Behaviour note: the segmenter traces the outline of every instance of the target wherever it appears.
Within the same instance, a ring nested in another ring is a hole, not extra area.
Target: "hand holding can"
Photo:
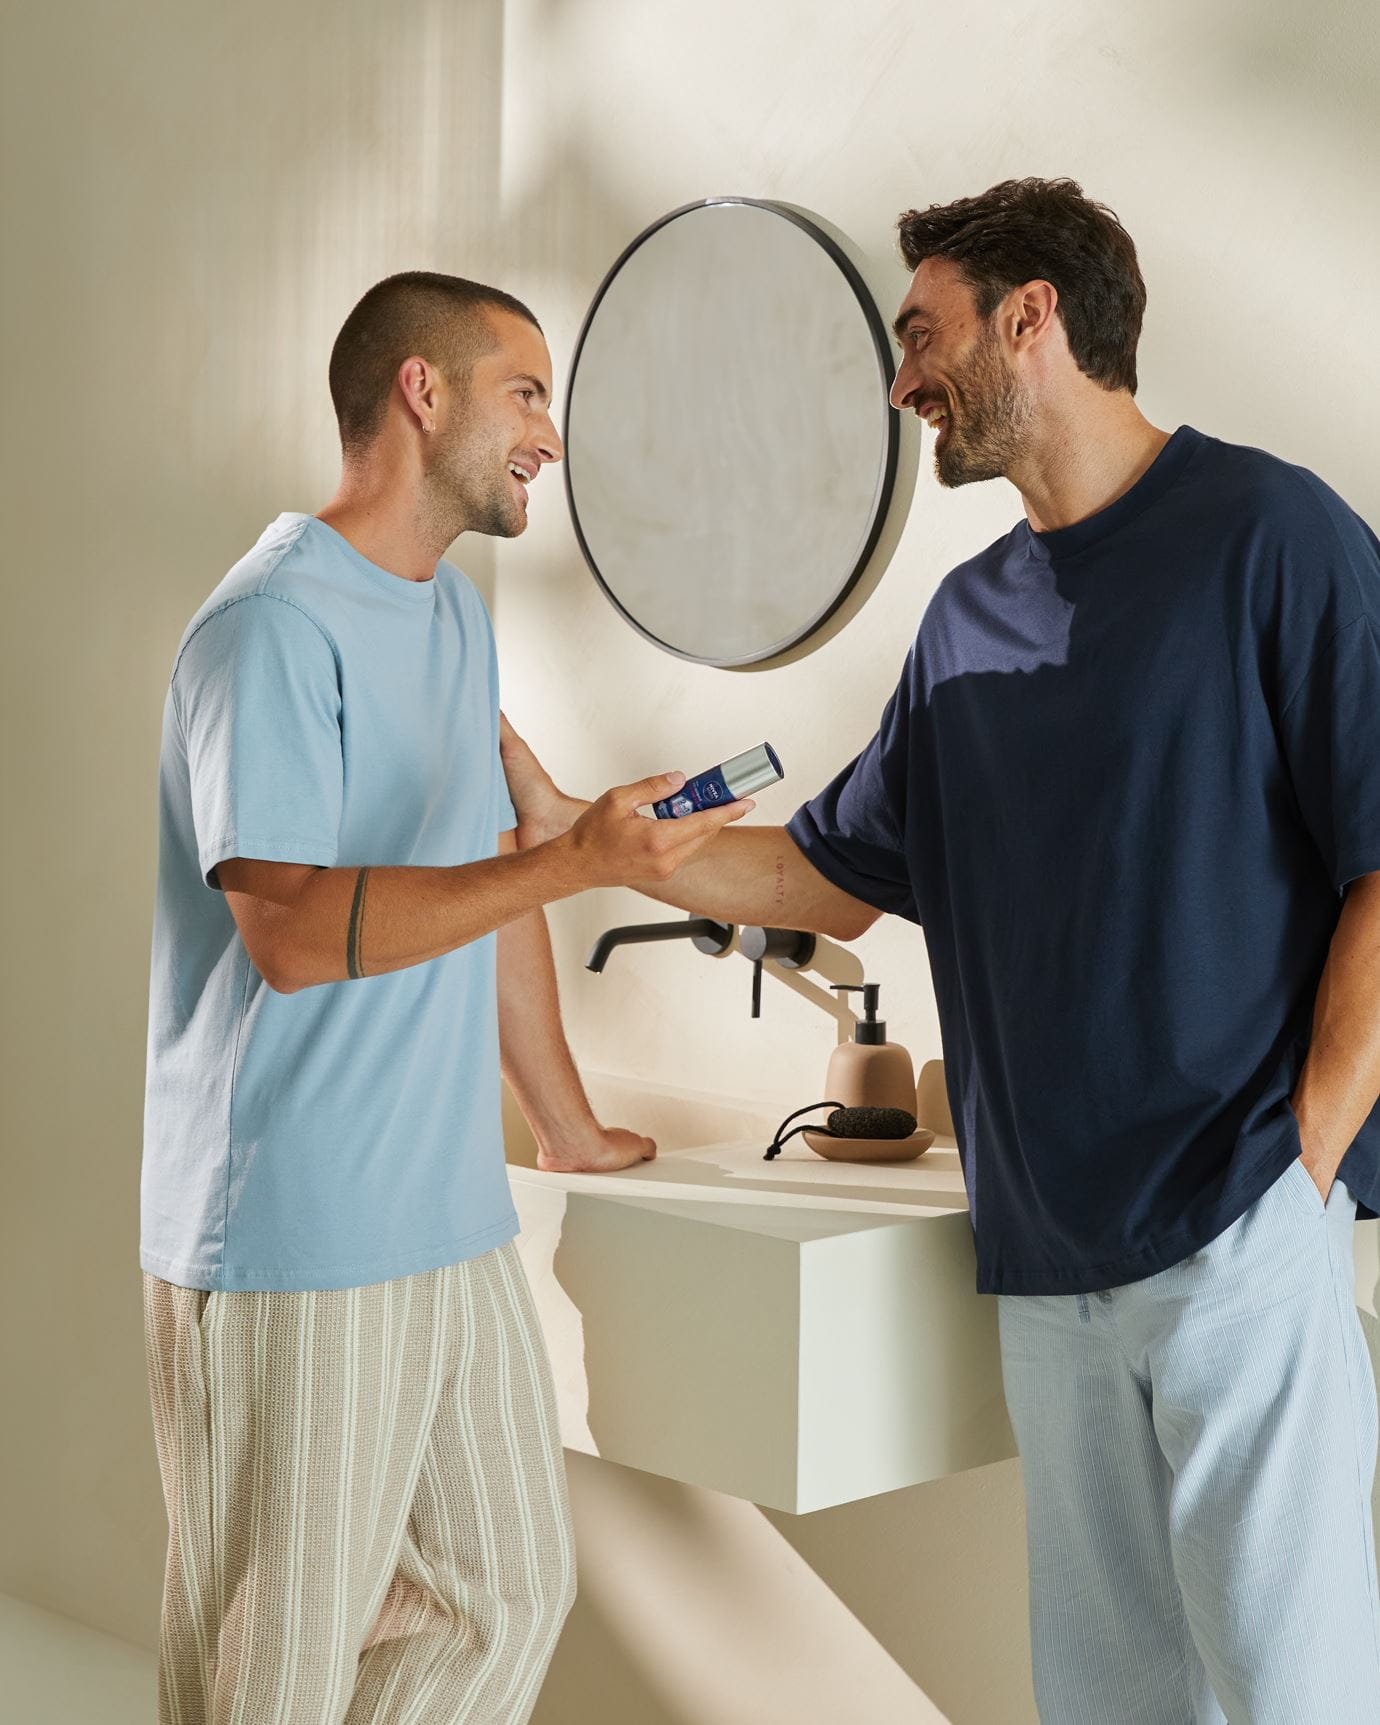
[[[781,780],[784,774],[778,757],[770,744],[764,743],[689,779],[678,792],[652,805],[657,819],[673,819],[738,800]]]

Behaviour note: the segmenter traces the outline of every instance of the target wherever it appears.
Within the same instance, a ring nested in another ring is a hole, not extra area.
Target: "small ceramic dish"
[[[867,1163],[895,1163],[913,1161],[923,1154],[933,1142],[936,1135],[932,1130],[920,1128],[904,1139],[854,1138],[838,1138],[806,1128],[802,1135],[809,1148],[822,1158],[837,1161]]]

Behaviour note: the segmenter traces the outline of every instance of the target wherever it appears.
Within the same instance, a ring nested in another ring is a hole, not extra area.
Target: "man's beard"
[[[936,473],[941,484],[949,488],[1006,476],[1025,452],[1032,405],[1002,355],[996,331],[987,324],[951,388],[949,425],[936,452]],[[956,418],[954,409],[961,404],[962,419]]]
[[[468,445],[463,422],[433,449],[428,475],[428,515],[447,544],[466,531],[497,537],[516,537],[525,530],[525,511],[512,494],[506,462],[496,451],[476,449]]]

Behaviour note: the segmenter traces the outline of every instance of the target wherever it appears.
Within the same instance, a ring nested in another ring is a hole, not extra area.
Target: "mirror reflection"
[[[898,426],[887,400],[892,370],[886,330],[868,290],[842,249],[808,218],[781,205],[727,198],[679,209],[639,235],[605,278],[580,334],[567,393],[565,480],[581,548],[606,594],[630,622],[658,645],[685,658],[727,666],[769,658],[809,635],[837,607],[865,567],[886,513],[895,472]]]

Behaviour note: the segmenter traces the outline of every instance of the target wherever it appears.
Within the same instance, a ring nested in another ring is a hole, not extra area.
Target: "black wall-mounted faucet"
[[[604,932],[596,942],[586,962],[586,969],[600,973],[616,946],[690,938],[696,949],[710,955],[720,955],[732,945],[735,927],[711,919],[694,917],[684,920],[615,927]],[[783,969],[801,969],[811,964],[817,945],[816,935],[808,931],[747,925],[742,929],[738,947],[753,965],[751,1017],[761,1016],[761,982],[764,960],[771,959]]]
[[[721,954],[733,943],[734,927],[706,918],[691,918],[686,921],[663,922],[615,927],[604,932],[596,942],[586,962],[586,968],[595,972],[602,971],[612,951],[619,945],[689,938],[698,951],[711,955]]]

